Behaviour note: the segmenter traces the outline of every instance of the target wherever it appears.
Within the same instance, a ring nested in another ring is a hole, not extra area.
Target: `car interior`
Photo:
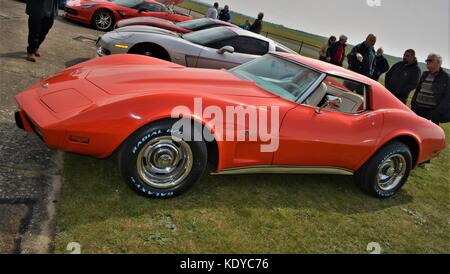
[[[356,114],[365,110],[366,106],[366,89],[364,85],[351,81],[343,81],[341,85],[336,79],[332,79],[326,78],[307,99],[304,104],[330,110],[351,114]],[[330,103],[332,102],[339,102],[337,103]]]

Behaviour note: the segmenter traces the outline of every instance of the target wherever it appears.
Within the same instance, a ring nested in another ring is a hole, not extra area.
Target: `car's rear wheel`
[[[109,31],[113,29],[115,23],[115,19],[114,16],[111,11],[103,9],[102,9],[95,12],[92,18],[92,23],[93,27],[99,30],[104,31]]]
[[[128,139],[121,148],[118,156],[119,168],[123,177],[132,187],[132,188],[145,196],[160,198],[170,198],[178,195],[189,189],[202,175],[206,168],[207,158],[207,149],[204,141],[193,141],[176,138],[172,138],[172,126],[175,121],[169,120],[157,122],[144,127],[139,130],[131,136]]]
[[[391,197],[399,191],[408,179],[412,166],[412,157],[410,149],[403,143],[398,141],[394,141],[384,146],[378,151],[355,173],[354,178],[355,183],[364,191],[369,194],[378,198],[386,198]]]

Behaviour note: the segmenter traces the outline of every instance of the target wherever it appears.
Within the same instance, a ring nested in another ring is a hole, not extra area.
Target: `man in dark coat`
[[[403,61],[396,63],[387,73],[385,77],[385,85],[387,89],[401,101],[406,104],[411,91],[417,87],[421,73],[414,50],[413,49],[409,49],[405,51],[403,57]]]
[[[27,0],[26,9],[26,13],[29,16],[28,23],[29,32],[28,39],[27,55],[26,59],[33,62],[36,62],[36,57],[40,57],[38,50],[52,26],[54,22],[54,18],[58,15],[58,0]]]
[[[442,68],[442,56],[435,54],[430,54],[426,61],[428,71],[424,72],[419,82],[412,100],[412,110],[418,115],[424,118],[428,119],[437,124],[450,122],[450,76]]]
[[[254,22],[250,27],[249,30],[255,33],[259,34],[261,32],[262,28],[262,22],[264,15],[264,13],[260,12],[257,17],[257,18]]]
[[[344,35],[341,35],[338,41],[332,44],[327,50],[326,57],[327,55],[327,60],[331,63],[338,66],[342,66],[345,59],[345,52],[347,44],[346,43],[348,38]]]
[[[227,5],[225,5],[223,9],[219,12],[218,19],[222,21],[229,22],[231,22],[231,14],[229,10],[229,6]]]
[[[376,61],[376,54],[374,48],[376,41],[376,36],[372,34],[369,34],[364,42],[355,46],[347,57],[348,57],[349,69],[356,72],[371,78],[375,69]]]
[[[380,47],[377,51],[377,53],[375,63],[376,63],[374,72],[372,76],[372,79],[376,80],[374,81],[379,81],[380,76],[389,70],[389,65],[387,60],[384,56],[384,50],[381,48]]]

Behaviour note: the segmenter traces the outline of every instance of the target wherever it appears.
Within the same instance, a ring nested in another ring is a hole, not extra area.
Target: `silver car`
[[[130,53],[146,55],[170,61],[184,66],[219,69],[223,68],[228,69],[247,62],[272,51],[295,53],[295,52],[284,46],[268,38],[252,32],[238,28],[226,27],[220,27],[202,30],[186,34],[180,34],[163,29],[147,26],[127,26],[107,33],[100,37],[97,42],[97,53],[100,57],[104,55]]]

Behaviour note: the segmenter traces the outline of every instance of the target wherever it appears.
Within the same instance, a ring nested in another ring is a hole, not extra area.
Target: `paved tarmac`
[[[69,66],[91,58],[95,56],[95,41],[100,32],[80,24],[68,21],[59,16],[56,21],[47,38],[40,50],[41,56],[35,64],[25,60],[26,52],[28,28],[24,2],[13,0],[0,0],[0,31],[2,35],[0,45],[0,253],[45,253],[52,252],[52,243],[56,221],[57,206],[63,179],[63,153],[48,149],[35,135],[26,133],[16,128],[14,121],[14,114],[16,110],[15,95],[40,79],[47,77]]]

